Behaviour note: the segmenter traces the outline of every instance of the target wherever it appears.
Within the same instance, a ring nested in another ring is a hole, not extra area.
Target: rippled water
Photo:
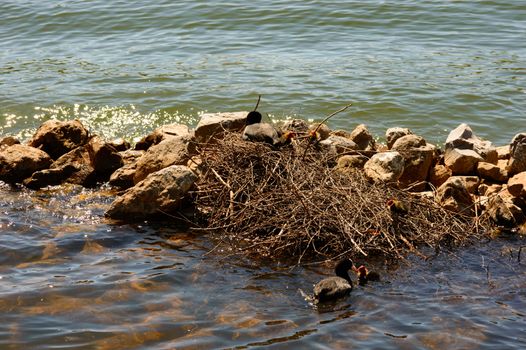
[[[106,137],[139,137],[158,125],[171,122],[194,124],[202,111],[250,110],[259,94],[264,95],[259,109],[275,119],[294,116],[317,120],[353,101],[352,108],[330,120],[331,127],[350,129],[363,122],[380,137],[388,126],[408,126],[432,142],[442,143],[449,130],[461,122],[470,122],[476,133],[502,145],[524,126],[526,105],[526,3],[522,1],[278,1],[151,1],[5,0],[0,2],[0,136],[14,133],[26,139],[42,121],[51,118],[82,120],[91,130]],[[0,349],[129,349],[290,348],[495,349],[526,348],[526,255],[524,238],[507,236],[441,254],[427,262],[417,259],[403,266],[379,266],[385,281],[357,288],[347,300],[318,310],[304,298],[314,283],[331,272],[327,264],[292,268],[282,261],[262,262],[229,256],[230,251],[212,251],[214,244],[208,237],[191,234],[168,223],[114,224],[101,217],[114,195],[108,190],[93,192],[70,186],[35,192],[0,187]]]
[[[6,132],[16,132],[39,123],[32,120],[36,107],[66,109],[71,117],[74,104],[87,105],[97,130],[111,133],[104,127],[131,128],[132,134],[143,121],[135,114],[158,115],[160,123],[168,115],[179,115],[192,124],[200,111],[246,110],[254,105],[258,93],[264,95],[260,109],[277,117],[296,115],[305,118],[320,118],[353,101],[353,109],[334,118],[330,126],[348,129],[363,121],[380,137],[388,126],[408,126],[434,142],[443,142],[448,130],[462,122],[469,122],[478,134],[499,143],[507,143],[525,121],[526,51],[526,3],[522,0],[498,1],[321,1],[303,1],[257,0],[250,3],[239,1],[89,1],[25,1],[7,0],[0,2],[0,126]],[[50,111],[44,118],[58,115]]]
[[[228,251],[211,251],[213,244],[207,237],[186,233],[167,223],[142,224],[134,226],[113,224],[102,219],[101,215],[111,199],[111,193],[86,191],[75,187],[57,188],[38,192],[16,191],[3,187],[0,191],[0,308],[2,319],[0,326],[0,349],[53,349],[120,349],[303,348],[336,349],[360,348],[393,349],[518,349],[526,347],[526,240],[510,236],[441,254],[426,262],[419,259],[401,266],[379,267],[384,281],[355,289],[350,297],[338,303],[317,308],[308,302],[302,293],[311,293],[313,284],[331,272],[329,266],[313,265],[293,268],[279,261],[261,262],[230,256]]]

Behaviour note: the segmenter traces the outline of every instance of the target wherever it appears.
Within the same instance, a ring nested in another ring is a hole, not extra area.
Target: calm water
[[[277,119],[294,116],[317,120],[353,101],[354,107],[330,120],[331,127],[349,129],[364,122],[380,137],[388,126],[408,126],[432,142],[442,143],[449,130],[461,122],[469,122],[478,134],[502,145],[524,128],[526,101],[526,3],[522,1],[259,1],[247,2],[183,1],[25,1],[5,0],[0,2],[0,135],[15,134],[25,138],[47,118],[80,119],[94,131],[107,137],[138,137],[160,124],[176,121],[194,124],[202,111],[250,110],[259,94],[264,95],[259,109]],[[526,261],[524,237],[506,237],[445,253],[427,262],[416,260],[406,266],[380,267],[386,282],[357,288],[348,300],[319,310],[303,298],[315,282],[330,273],[330,265],[316,265],[292,268],[282,262],[265,263],[227,256],[229,251],[208,252],[215,246],[207,237],[195,236],[166,224],[114,225],[101,217],[114,195],[108,191],[92,192],[70,187],[37,192],[14,190],[0,186],[0,349],[174,349],[245,348],[497,349],[526,348]]]

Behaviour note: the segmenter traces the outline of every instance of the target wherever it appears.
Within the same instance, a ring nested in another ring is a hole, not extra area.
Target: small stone
[[[478,193],[479,195],[489,197],[501,191],[503,187],[502,185],[498,184],[485,183],[481,183],[478,187]]]
[[[77,120],[67,121],[48,120],[42,124],[28,143],[28,145],[42,150],[49,154],[52,159],[56,159],[68,152],[78,147],[87,143],[89,139],[89,134],[87,129],[83,126],[81,122]]]
[[[116,187],[122,190],[127,189],[134,186],[134,179],[136,171],[137,163],[129,163],[118,169],[112,173],[109,180],[109,184],[114,187]]]
[[[19,144],[15,144],[0,151],[0,181],[4,181],[8,183],[21,183],[26,178],[32,175],[36,171],[48,168],[53,161],[47,153],[39,149],[30,146]]]
[[[349,139],[356,143],[360,150],[369,150],[374,149],[374,140],[371,134],[368,130],[365,124],[359,124],[351,133]]]
[[[72,164],[68,164],[59,168],[47,169],[42,170],[34,172],[30,178],[24,180],[24,185],[29,188],[36,190],[48,186],[53,186],[61,184],[78,170]]]
[[[126,140],[122,138],[118,138],[108,143],[115,148],[118,152],[122,152],[127,150],[131,148],[131,143]]]
[[[365,163],[364,168],[365,174],[371,179],[376,182],[384,182],[386,183],[397,182],[402,175],[404,168],[404,159],[400,153],[396,152],[385,152],[376,154],[369,160]]]
[[[387,148],[390,149],[396,141],[397,140],[402,137],[408,135],[413,134],[411,130],[407,128],[395,127],[394,128],[390,128],[386,130],[386,140]]]
[[[327,139],[319,142],[319,145],[323,148],[329,151],[333,151],[338,154],[339,154],[355,150],[358,150],[358,146],[354,142],[349,139],[340,136],[330,135]]]
[[[444,157],[444,161],[446,166],[451,170],[453,174],[458,175],[471,175],[475,173],[476,166],[478,162],[483,161],[483,158],[479,154],[472,150],[468,149],[460,149],[455,148],[451,149],[446,149]]]
[[[241,132],[245,126],[248,112],[232,112],[228,113],[207,113],[202,115],[195,131],[195,137],[199,143],[204,143],[208,142],[216,138],[222,138],[225,132],[225,131],[236,132]]]
[[[309,126],[309,131],[308,129],[309,134],[313,133],[315,129],[316,131],[316,139],[320,141],[326,139],[331,135],[331,131],[329,127],[325,124],[313,124]]]
[[[524,222],[526,218],[521,208],[513,202],[513,198],[504,191],[493,196],[489,199],[487,204],[486,211],[495,223],[505,226],[510,227],[514,227]]]
[[[497,165],[486,162],[478,162],[477,165],[477,174],[482,178],[498,182],[506,182],[508,178],[506,171],[502,169]]]
[[[299,119],[290,119],[292,120],[287,120],[282,124],[281,129],[284,132],[288,131],[292,131],[296,133],[307,133],[309,130],[309,126],[305,120]]]
[[[453,180],[458,178],[463,184],[467,191],[471,194],[475,194],[477,191],[478,187],[480,183],[480,178],[476,176],[452,176],[451,179]]]
[[[95,170],[92,165],[89,153],[86,145],[77,148],[63,155],[59,158],[51,165],[50,169],[64,169],[66,166],[71,165],[75,167],[76,171],[71,174],[64,182],[80,185],[86,187],[93,187],[97,182]]]

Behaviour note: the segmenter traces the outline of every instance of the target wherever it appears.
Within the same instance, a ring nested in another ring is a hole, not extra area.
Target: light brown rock
[[[480,183],[480,178],[476,176],[453,176],[449,179],[455,180],[453,179],[458,179],[462,182],[468,193],[473,194],[477,193],[477,190]]]
[[[50,169],[45,169],[38,171],[34,172],[30,178],[28,178],[23,182],[26,187],[36,190],[48,186],[52,186],[61,184],[66,181],[69,177],[77,171],[74,165],[68,164],[61,167]]]
[[[503,187],[502,185],[498,184],[485,183],[481,183],[478,187],[478,194],[482,196],[490,197],[495,194],[501,191]]]
[[[479,154],[472,150],[468,149],[460,149],[454,148],[452,149],[446,149],[444,157],[444,162],[446,166],[450,169],[454,175],[470,175],[475,174],[476,166],[478,162],[483,161],[483,159]]]
[[[499,160],[506,160],[510,158],[510,145],[503,145],[505,146],[496,147],[496,149],[497,155]]]
[[[317,123],[309,126],[308,132],[311,134],[316,130],[316,139],[320,141],[323,140],[327,139],[331,134],[331,130],[330,129],[326,124],[321,124]]]
[[[139,141],[135,144],[135,150],[146,150],[152,146],[158,144],[164,140],[169,138],[176,137],[184,137],[191,138],[193,134],[192,130],[187,126],[182,124],[175,123],[164,125],[156,129],[148,135],[144,137]]]
[[[445,147],[446,151],[453,149],[466,149],[475,151],[485,162],[496,164],[498,158],[497,151],[490,141],[483,140],[476,136],[467,124],[463,123],[453,130],[451,131],[446,140]]]
[[[109,184],[120,189],[127,189],[134,186],[134,179],[137,165],[136,162],[127,164],[113,172],[109,180]]]
[[[193,155],[194,149],[193,139],[186,137],[171,137],[149,148],[143,156],[138,159],[134,179],[134,183],[136,184],[146,178],[149,174],[157,171],[172,165],[186,165],[191,156]]]
[[[400,184],[402,188],[409,188],[411,191],[416,192],[425,190],[427,183],[428,175],[434,159],[434,155],[436,150],[434,146],[428,144],[420,147],[398,151],[404,157],[404,170],[399,180]],[[417,136],[415,135],[409,135],[398,139],[392,149],[394,150],[398,143],[407,137]]]
[[[352,140],[339,136],[331,135],[326,139],[319,142],[320,147],[326,151],[333,152],[339,154],[355,150],[358,150],[358,146]]]
[[[89,136],[88,130],[84,127],[80,121],[76,120],[66,121],[48,120],[41,125],[28,143],[29,146],[38,148],[48,153],[51,158],[57,159],[64,154],[88,142]]]
[[[131,148],[131,146],[130,142],[122,138],[117,138],[108,143],[115,148],[118,152],[122,152],[127,150]]]
[[[364,169],[366,176],[376,182],[384,182],[386,183],[397,182],[402,175],[404,168],[404,159],[400,153],[395,151],[393,152],[387,152],[375,154],[364,164]]]
[[[386,136],[385,134],[387,148],[390,149],[396,141],[400,138],[404,136],[413,134],[411,130],[407,128],[395,127],[394,128],[390,128],[386,130]]]
[[[507,167],[508,175],[511,176],[521,172],[526,171],[526,133],[520,133],[515,135],[510,145],[510,156]]]
[[[435,166],[430,169],[428,181],[436,188],[440,187],[442,184],[446,182],[448,178],[452,177],[452,172],[449,168],[444,165],[438,164],[435,165]]]
[[[365,124],[360,124],[350,133],[349,139],[353,141],[357,145],[360,150],[373,150],[375,145],[374,144],[374,140],[371,134],[367,128]]]
[[[137,184],[128,190],[114,201],[105,215],[113,219],[135,220],[154,215],[159,215],[165,213],[172,213],[179,208],[185,195],[189,190],[197,179],[197,175],[185,166],[177,165],[173,165],[156,172],[149,174],[147,178]]]
[[[436,201],[444,208],[451,211],[468,215],[473,215],[473,199],[465,186],[465,182],[459,177],[451,177],[436,190]]]
[[[368,161],[368,158],[362,155],[344,155],[340,157],[339,157],[337,161],[337,165],[335,166],[335,170],[341,170],[343,171],[347,169],[353,168],[362,169],[367,161]]]
[[[122,157],[113,145],[103,141],[100,137],[96,136],[91,138],[87,145],[87,149],[90,157],[91,164],[95,171],[99,180],[102,181],[107,181],[113,172],[124,165]]]
[[[52,160],[48,154],[43,151],[36,148],[20,144],[15,144],[0,151],[0,180],[10,183],[21,183],[26,178],[32,175],[36,171],[48,168],[51,164]]]
[[[426,146],[426,142],[425,139],[419,136],[412,134],[408,135],[406,135],[401,137],[397,139],[391,147],[391,150],[398,151],[408,150],[417,148],[424,147]]]
[[[4,137],[0,137],[0,151],[6,148],[15,144],[20,144],[20,141],[14,137],[12,136],[6,136]]]
[[[226,130],[227,131],[234,131],[232,132],[242,131],[245,126],[248,112],[229,112],[227,113],[209,113],[203,114],[195,130],[195,137],[199,143],[204,143],[208,142],[216,138],[222,138]]]
[[[486,209],[486,211],[495,223],[509,227],[513,227],[518,225],[524,222],[526,218],[522,210],[519,206],[514,203],[512,196],[505,191],[497,194],[489,198]]]
[[[507,176],[507,172],[501,168],[497,165],[486,162],[478,162],[477,165],[477,173],[479,177],[490,180],[498,182],[506,182],[508,178]]]
[[[92,165],[89,153],[86,145],[77,148],[63,155],[59,158],[51,165],[50,169],[65,169],[66,166],[72,165],[77,170],[68,177],[63,182],[81,185],[85,187],[92,187],[97,183],[97,179],[95,171]]]
[[[521,197],[526,200],[526,171],[514,175],[514,176],[510,178],[507,184],[508,185],[507,189],[509,193],[515,197]]]

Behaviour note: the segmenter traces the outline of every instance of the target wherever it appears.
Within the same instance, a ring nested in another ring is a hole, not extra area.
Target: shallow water
[[[99,133],[137,136],[156,125],[172,119],[195,123],[200,111],[247,110],[254,106],[258,93],[264,96],[259,110],[278,118],[297,116],[308,119],[319,119],[351,102],[354,107],[330,120],[331,127],[350,129],[359,123],[366,123],[379,138],[389,126],[407,126],[434,143],[442,143],[449,130],[461,122],[469,122],[478,134],[500,144],[507,143],[521,128],[525,120],[526,52],[526,3],[522,0],[498,1],[447,1],[383,0],[338,2],[325,0],[302,1],[258,0],[248,4],[243,1],[110,1],[20,1],[9,0],[0,2],[0,132],[13,133],[37,126],[41,120],[52,117],[83,118]]]
[[[330,265],[312,265],[292,268],[280,261],[262,262],[229,256],[229,251],[211,251],[214,245],[208,238],[179,230],[168,223],[117,225],[100,217],[113,197],[109,191],[94,192],[74,187],[45,190],[39,192],[17,191],[3,187],[0,192],[0,308],[3,318],[0,328],[0,349],[40,349],[125,349],[296,348],[343,349],[354,348],[409,349],[518,349],[526,347],[526,241],[518,236],[504,236],[498,239],[442,253],[426,262],[417,258],[401,266],[379,267],[384,281],[356,287],[350,297],[334,304],[316,308],[305,297],[317,281],[330,273]]]

